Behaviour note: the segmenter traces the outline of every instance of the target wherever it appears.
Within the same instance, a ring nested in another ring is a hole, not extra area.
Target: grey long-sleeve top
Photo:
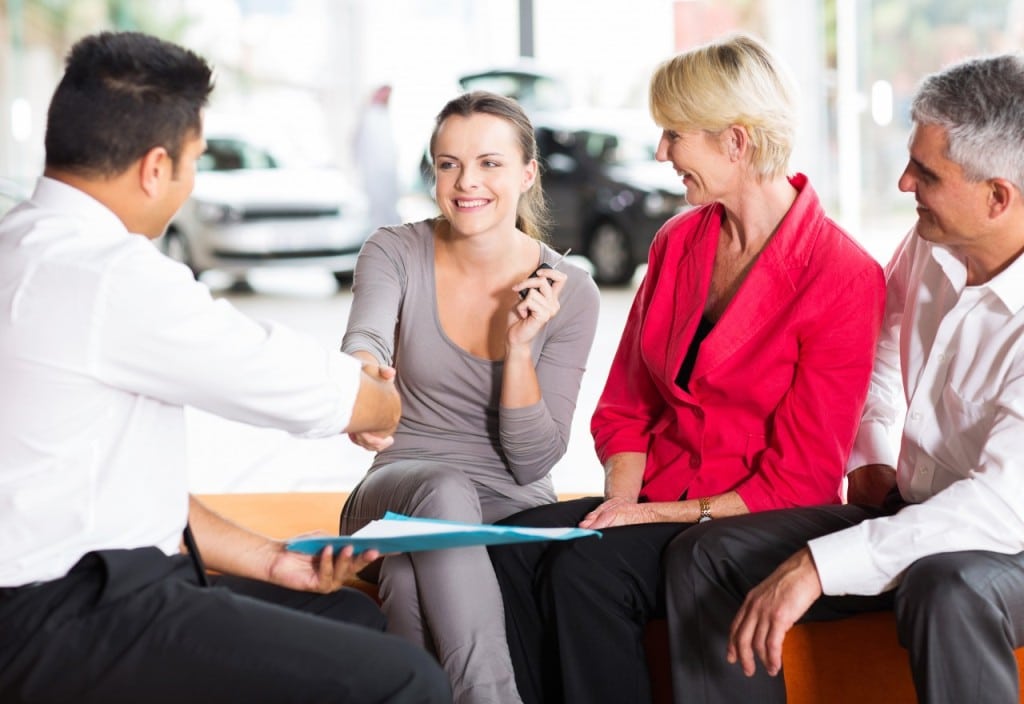
[[[449,339],[441,327],[436,303],[433,220],[378,229],[362,247],[355,272],[353,303],[342,348],[347,354],[364,349],[382,363],[395,366],[403,410],[393,445],[376,455],[374,467],[399,459],[434,459],[466,469],[477,483],[511,498],[523,492],[516,487],[528,487],[553,499],[549,471],[565,452],[582,376],[595,332],[599,305],[599,290],[585,271],[565,261],[558,266],[569,277],[560,295],[560,311],[533,340],[532,353],[542,394],[541,401],[525,408],[500,408],[503,363],[472,356]],[[553,264],[558,255],[544,244],[541,260]]]

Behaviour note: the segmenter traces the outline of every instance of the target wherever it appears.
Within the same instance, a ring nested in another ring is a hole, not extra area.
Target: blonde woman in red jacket
[[[605,496],[529,509],[504,522],[523,525],[575,525],[602,530],[604,536],[563,543],[494,548],[491,552],[505,601],[507,630],[523,702],[643,702],[651,700],[642,638],[647,619],[664,613],[661,550],[675,535],[697,522],[771,509],[839,502],[844,469],[865,399],[885,297],[881,267],[825,214],[805,175],[786,176],[793,136],[795,108],[792,89],[780,66],[763,45],[748,36],[733,36],[675,57],[659,67],[651,80],[650,111],[663,132],[656,157],[672,166],[687,186],[687,199],[695,208],[668,221],[653,240],[647,275],[639,288],[592,424],[597,453],[605,469]]]

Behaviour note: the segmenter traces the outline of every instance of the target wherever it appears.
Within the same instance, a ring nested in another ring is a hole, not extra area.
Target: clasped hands
[[[396,428],[391,428],[383,431],[365,431],[348,434],[349,439],[355,444],[373,452],[378,452],[391,446],[394,441],[393,435]],[[394,367],[378,364],[367,363],[364,358],[363,371],[367,374],[376,378],[381,381],[393,383],[396,376],[396,371]]]

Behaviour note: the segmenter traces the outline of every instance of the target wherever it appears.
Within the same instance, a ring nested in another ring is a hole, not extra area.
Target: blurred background
[[[79,37],[103,29],[140,30],[178,42],[205,56],[215,68],[217,85],[207,116],[208,152],[193,196],[157,246],[188,265],[216,293],[250,314],[291,324],[337,347],[347,319],[351,268],[363,239],[380,223],[423,218],[435,212],[424,170],[424,151],[437,110],[463,89],[481,87],[517,97],[532,114],[542,151],[545,185],[556,221],[552,245],[566,249],[602,283],[602,319],[580,399],[569,453],[553,470],[557,490],[601,491],[602,479],[587,429],[656,225],[684,206],[682,188],[669,166],[652,163],[658,131],[646,112],[647,81],[655,65],[673,54],[737,29],[764,38],[789,67],[803,95],[799,138],[791,169],[809,174],[829,213],[883,262],[913,222],[913,199],[895,188],[906,159],[909,99],[920,77],[964,56],[1017,49],[1024,38],[1024,0],[351,0],[0,0],[0,212],[29,192],[42,167],[46,108],[67,50]],[[255,429],[189,410],[189,469],[195,491],[349,490],[367,468],[371,457],[342,438],[302,442],[275,431]]]

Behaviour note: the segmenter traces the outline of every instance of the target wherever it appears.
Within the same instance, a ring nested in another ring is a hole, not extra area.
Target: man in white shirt
[[[303,701],[450,702],[447,678],[427,654],[383,632],[379,609],[355,590],[339,590],[345,579],[377,555],[353,558],[350,550],[307,557],[218,517],[187,494],[183,405],[311,437],[358,431],[390,432],[401,408],[390,376],[281,327],[257,324],[222,301],[215,302],[182,266],[162,256],[148,240],[158,237],[192,189],[196,161],[204,149],[202,111],[212,87],[210,67],[195,54],[143,34],[103,34],[85,38],[74,46],[50,106],[46,136],[46,169],[31,198],[0,221],[0,677],[0,701],[148,702]],[[231,588],[203,586],[205,575],[180,547],[187,520],[209,567],[230,576]]]
[[[910,158],[898,186],[916,196],[918,221],[887,267],[887,308],[868,399],[850,460],[849,505],[774,512],[708,523],[685,533],[666,552],[674,689],[677,703],[785,701],[780,657],[785,633],[799,620],[828,620],[863,611],[895,608],[901,642],[908,649],[919,701],[952,704],[1019,701],[1018,674],[1013,650],[1024,645],[1024,256],[1024,56],[1016,54],[967,61],[926,78],[913,101]],[[906,403],[898,458],[890,442]]]

